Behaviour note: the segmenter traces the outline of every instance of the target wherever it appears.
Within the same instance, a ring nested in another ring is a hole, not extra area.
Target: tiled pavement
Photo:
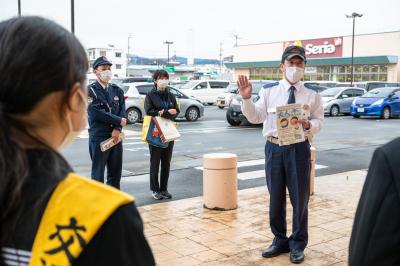
[[[267,259],[261,257],[261,250],[270,244],[272,237],[268,223],[268,207],[269,197],[266,186],[238,191],[238,209],[230,211],[213,211],[202,208],[202,197],[173,201],[139,207],[145,226],[145,233],[154,253],[158,265],[178,266],[201,265],[291,265],[288,253],[275,258]],[[310,197],[309,210],[309,244],[305,251],[306,257],[304,265],[347,265],[348,245],[355,211],[366,173],[365,171],[353,171],[329,176],[317,177],[315,181],[315,195]],[[287,197],[288,229],[290,235],[292,207]]]

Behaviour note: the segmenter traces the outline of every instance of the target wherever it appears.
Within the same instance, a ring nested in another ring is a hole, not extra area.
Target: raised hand
[[[250,81],[248,80],[247,76],[241,75],[240,74],[237,84],[239,92],[243,99],[247,99],[251,98],[252,94],[252,85]]]

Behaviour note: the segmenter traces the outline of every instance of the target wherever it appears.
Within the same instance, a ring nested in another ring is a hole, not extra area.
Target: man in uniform
[[[112,137],[114,142],[117,143],[122,129],[127,123],[125,116],[125,100],[123,90],[116,85],[109,82],[112,76],[111,71],[112,63],[105,57],[98,57],[93,64],[93,69],[94,73],[97,77],[97,81],[88,86],[88,110],[89,132],[89,150],[92,161],[92,165],[91,178],[104,183],[104,176],[105,166],[107,166],[107,184],[119,189],[122,170],[122,159],[123,151],[122,142],[103,152],[100,147],[100,143]]]
[[[315,92],[311,86],[305,85],[299,80],[303,77],[306,61],[305,50],[299,46],[288,46],[282,56],[280,67],[284,77],[281,81],[265,85],[259,94],[259,99],[255,104],[252,100],[252,85],[245,76],[239,76],[238,87],[243,100],[242,112],[251,123],[263,123],[263,135],[266,139],[265,152],[265,168],[267,185],[270,196],[270,224],[271,230],[275,237],[271,245],[262,252],[262,256],[268,258],[277,256],[283,253],[290,252],[290,262],[295,263],[300,263],[304,261],[304,250],[308,241],[308,202],[310,190],[310,144],[311,136],[322,129],[324,114],[320,95]],[[293,103],[303,104],[303,109],[309,110],[309,117],[305,119],[300,119],[297,123],[301,124],[305,132],[306,140],[299,143],[281,146],[278,137],[276,122],[276,108]],[[293,207],[293,226],[291,235],[287,237],[286,210],[286,185],[289,192],[290,200]]]

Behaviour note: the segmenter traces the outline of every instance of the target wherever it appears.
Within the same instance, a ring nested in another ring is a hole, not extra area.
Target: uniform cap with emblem
[[[103,65],[108,65],[112,66],[112,63],[104,56],[98,58],[94,61],[93,65],[93,69],[96,69],[98,66]]]
[[[281,63],[284,63],[285,60],[289,60],[294,57],[297,56],[301,58],[305,63],[306,61],[306,56],[305,51],[303,47],[299,46],[291,45],[293,46],[288,46],[284,51],[282,55]]]

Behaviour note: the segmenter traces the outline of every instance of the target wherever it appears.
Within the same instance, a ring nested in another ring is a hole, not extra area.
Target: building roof
[[[373,64],[398,64],[398,56],[383,55],[381,56],[372,56],[354,57],[354,65]],[[224,64],[228,68],[250,68],[273,67],[279,67],[281,60],[276,60],[274,61],[264,61],[242,62],[228,62]],[[307,59],[307,66],[312,66],[335,65],[351,65],[351,57],[339,57],[335,58],[313,58]]]

